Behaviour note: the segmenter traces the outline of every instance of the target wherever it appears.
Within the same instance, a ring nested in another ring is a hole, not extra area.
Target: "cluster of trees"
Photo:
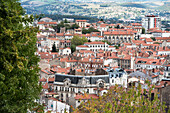
[[[155,37],[151,37],[152,40],[155,41],[156,41]]]
[[[55,43],[54,43],[52,47],[52,51],[50,52],[58,52],[59,50],[58,48],[57,50]]]
[[[86,42],[88,42],[87,38],[86,37],[82,37],[82,38],[78,36],[74,36],[71,40],[71,50],[73,53],[76,49],[76,46],[81,45],[82,45]]]
[[[57,31],[55,32],[59,33],[61,28],[65,27],[66,31],[68,29],[75,29],[79,28],[79,25],[75,23],[75,24],[70,25],[68,21],[66,20],[65,20],[61,22],[56,26],[53,26],[53,28]]]
[[[145,28],[142,27],[142,34],[145,34]]]
[[[142,89],[140,83],[136,89],[135,85],[128,89],[122,87],[118,87],[118,85],[115,86],[108,90],[108,92],[102,96],[99,96],[99,99],[92,99],[84,103],[84,102],[80,104],[80,106],[76,109],[73,111],[76,113],[103,113],[127,113],[140,113],[144,112],[149,113],[153,113],[164,112],[165,108],[165,104],[164,103],[162,104],[160,100],[158,98],[158,94],[155,92],[154,96],[152,93],[154,88],[153,85],[151,88],[150,83],[148,83],[149,90],[148,88],[148,90],[144,89],[144,90]],[[85,96],[89,95],[87,94],[83,95]]]
[[[75,20],[89,20],[90,24],[92,22],[96,22],[100,20],[96,17],[89,17],[85,16],[73,15],[67,15],[53,14],[46,14],[42,17],[48,17],[53,19],[54,20],[62,20],[64,18],[71,18]]]
[[[82,34],[84,34],[94,32],[101,32],[99,30],[95,29],[92,27],[91,27],[88,29],[83,28],[82,30]]]
[[[37,49],[36,44],[37,39],[36,35],[39,29],[32,26],[29,26],[30,23],[33,23],[34,19],[32,15],[28,16],[26,15],[24,16],[25,12],[23,8],[21,6],[19,0],[0,0],[0,54],[0,113],[25,113],[35,107],[38,104],[34,101],[39,98],[39,96],[41,89],[41,85],[37,82],[39,82],[39,66],[38,68],[39,57],[35,55],[36,49]]]

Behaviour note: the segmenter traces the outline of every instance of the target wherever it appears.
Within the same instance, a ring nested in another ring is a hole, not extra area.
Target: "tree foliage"
[[[52,47],[52,52],[57,52],[57,51],[56,47],[55,42]]]
[[[111,45],[111,43],[109,41],[105,40],[101,41],[104,42],[105,42],[109,45]]]
[[[142,28],[142,34],[145,34],[145,28]]]
[[[78,36],[74,36],[71,40],[71,49],[73,53],[76,49],[76,46],[81,45],[82,45],[86,42],[88,42],[87,38],[86,37],[82,37],[82,38]]]
[[[118,85],[117,85],[109,90],[107,93],[102,96],[99,97],[99,99],[92,99],[88,101],[85,103],[81,103],[79,107],[78,108],[74,110],[74,112],[79,113],[119,113],[140,113],[144,112],[149,113],[153,113],[164,112],[165,106],[165,104],[161,104],[160,99],[159,101],[158,96],[155,92],[154,98],[152,101],[152,92],[154,88],[155,87],[149,85],[148,83],[149,89],[145,90],[147,89],[142,90],[140,83],[136,89],[135,86],[134,86],[128,89],[126,89],[122,87],[118,87]]]
[[[82,34],[84,34],[94,32],[101,32],[99,30],[95,29],[92,27],[91,27],[88,29],[83,28],[82,30]]]
[[[121,28],[120,25],[116,25],[118,26],[115,26],[115,28],[120,29]]]
[[[67,29],[65,30],[71,29],[75,29],[79,28],[79,25],[75,23],[76,24],[72,24],[71,26],[67,23],[69,22],[65,23],[65,21],[60,22],[57,26],[53,26],[52,25],[53,29],[55,29],[57,33],[59,33],[61,28],[65,27]]]
[[[72,29],[78,29],[79,27],[79,25],[75,23],[76,24],[74,24],[69,28]]]
[[[55,14],[51,14],[43,13],[46,14],[42,17],[48,17],[53,19],[54,20],[62,20],[64,18],[71,18],[75,20],[89,20],[89,23],[96,22],[100,20],[96,17],[80,16],[78,15],[65,15]]]
[[[39,75],[39,68],[37,64],[39,60],[38,56],[35,55],[36,47],[36,42],[37,40],[36,35],[38,31],[38,29],[28,25],[28,24],[33,22],[34,19],[32,15],[30,16],[24,16],[23,18],[24,13],[25,13],[23,9],[20,5],[19,1],[15,0],[0,0],[0,108],[1,106],[0,111],[2,113],[6,113],[11,112],[9,113],[18,112],[16,113],[23,112],[21,113],[27,112],[28,109],[30,109],[36,105],[35,101],[38,97],[41,89],[39,83],[38,85]]]
[[[152,40],[155,41],[156,41],[155,37],[151,37]]]

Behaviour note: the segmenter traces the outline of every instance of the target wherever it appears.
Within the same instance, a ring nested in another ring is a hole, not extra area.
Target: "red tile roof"
[[[152,42],[154,41],[150,38],[146,38],[146,40],[145,38],[146,42]]]
[[[158,59],[154,59],[142,58],[136,58],[136,62],[134,63],[138,64],[136,63],[143,64],[156,65],[163,65],[164,61],[165,62],[164,58],[163,60]],[[139,61],[142,61],[142,63],[139,63]]]
[[[76,20],[76,22],[86,22],[88,20]]]
[[[70,40],[60,40],[61,43],[66,43],[64,42],[68,43],[72,43],[71,42]]]
[[[113,31],[109,32],[104,32],[104,35],[133,35],[133,34],[132,30],[131,32],[127,31]]]
[[[84,44],[106,44],[103,42],[87,42]]]
[[[49,78],[48,81],[52,82],[56,81],[55,80],[54,76],[53,78]]]
[[[57,22],[48,22],[41,21],[41,22],[36,23],[38,24],[57,24]]]
[[[132,26],[143,26],[139,23],[131,23]]]
[[[157,37],[154,39],[159,40],[170,40],[170,37]]]
[[[89,48],[88,46],[84,45],[80,45],[78,46],[77,47]]]
[[[161,81],[160,84],[155,86],[155,88],[162,88],[166,82],[168,86],[170,85],[170,81]]]
[[[41,82],[46,82],[46,79],[44,78],[38,80]]]
[[[57,93],[53,92],[48,92],[50,93],[46,93],[46,95],[57,95]]]
[[[48,89],[48,83],[47,83],[41,87],[43,87],[43,89]]]

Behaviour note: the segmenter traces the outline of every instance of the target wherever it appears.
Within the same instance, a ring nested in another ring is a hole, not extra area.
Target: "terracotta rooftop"
[[[84,44],[106,44],[103,42],[87,42]]]

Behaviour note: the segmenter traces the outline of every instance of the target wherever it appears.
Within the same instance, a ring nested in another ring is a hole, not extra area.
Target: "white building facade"
[[[146,28],[145,29],[146,32],[148,29],[155,28],[161,28],[161,18],[157,16],[151,15],[146,15],[148,16],[144,16],[146,17],[142,19],[142,27]]]

